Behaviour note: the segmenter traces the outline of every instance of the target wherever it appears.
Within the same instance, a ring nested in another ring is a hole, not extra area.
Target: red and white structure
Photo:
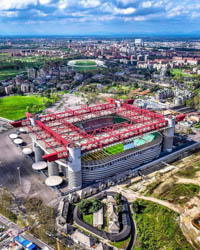
[[[116,103],[110,103],[100,104],[93,106],[88,106],[82,105],[82,107],[78,109],[65,108],[65,112],[59,113],[51,113],[37,117],[27,113],[26,114],[27,119],[10,123],[15,127],[26,127],[33,140],[34,151],[36,152],[36,161],[46,160],[51,169],[55,169],[56,168],[53,162],[57,161],[61,162],[62,167],[67,167],[69,173],[73,172],[74,167],[76,172],[79,172],[79,180],[81,177],[81,160],[77,161],[76,154],[78,158],[90,152],[95,151],[116,143],[122,142],[123,143],[131,138],[155,131],[165,130],[165,137],[168,138],[168,130],[170,134],[169,137],[172,142],[166,144],[165,148],[169,150],[173,143],[173,132],[169,128],[169,126],[174,125],[163,116],[134,106],[126,103],[114,102]],[[112,115],[116,115],[126,121],[119,123],[114,123],[108,118]],[[70,187],[80,187],[82,184],[76,182]],[[56,169],[54,172],[58,172]]]

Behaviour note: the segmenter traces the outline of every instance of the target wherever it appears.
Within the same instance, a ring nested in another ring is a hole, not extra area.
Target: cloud
[[[52,0],[39,0],[39,1],[41,5],[45,5],[51,3]]]
[[[80,1],[83,7],[88,8],[93,8],[98,6],[102,3],[98,0],[82,0]]]
[[[29,5],[35,5],[37,4],[37,0],[1,0],[0,5],[0,9],[2,10],[17,9],[21,9],[25,8]]]
[[[138,21],[143,21],[147,19],[143,16],[137,16],[133,18],[135,19],[133,20]]]
[[[65,25],[69,28],[81,25],[85,25],[85,30],[97,29],[94,27],[103,27],[102,30],[107,24],[107,30],[112,30],[112,29],[130,32],[135,29],[135,25],[142,27],[141,31],[152,24],[159,29],[162,22],[164,27],[168,27],[172,23],[177,25],[177,27],[184,27],[188,25],[190,29],[190,22],[196,23],[196,26],[199,27],[200,19],[200,4],[199,0],[119,0],[0,0],[0,29],[3,23],[5,27],[12,27],[13,23],[23,24],[21,30],[26,23],[38,26],[42,23],[47,26],[51,26],[50,23],[55,25],[54,30],[62,31],[59,25]],[[35,30],[39,30],[37,26]]]
[[[63,9],[64,9],[68,6],[69,2],[68,0],[60,0],[58,3],[58,8],[62,10]]]
[[[152,6],[152,2],[150,1],[145,1],[147,2],[143,2],[142,5],[143,8],[150,8]]]

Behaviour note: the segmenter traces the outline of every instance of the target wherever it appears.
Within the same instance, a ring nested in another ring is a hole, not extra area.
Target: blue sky
[[[189,34],[200,35],[200,0],[0,0],[0,35],[75,35],[94,34],[96,35],[111,34]]]

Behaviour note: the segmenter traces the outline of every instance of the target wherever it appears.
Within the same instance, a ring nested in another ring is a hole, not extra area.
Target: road
[[[131,203],[137,199],[142,199],[151,201],[166,207],[170,209],[179,214],[181,213],[181,210],[177,207],[167,201],[165,201],[152,197],[148,197],[140,195],[140,194],[133,191],[129,189],[128,191],[125,190],[121,187],[117,185],[118,186],[114,186],[108,189],[108,191],[121,192],[123,196],[125,196],[130,203],[131,201]]]
[[[28,233],[22,233],[21,236],[26,239],[34,243],[39,247],[41,248],[48,247],[49,250],[53,250],[55,249],[49,246],[45,243],[40,240],[32,235]],[[0,222],[8,227],[8,229],[10,229],[14,231],[19,233],[19,232],[23,230],[16,224],[12,222],[8,219],[2,215],[0,215]]]

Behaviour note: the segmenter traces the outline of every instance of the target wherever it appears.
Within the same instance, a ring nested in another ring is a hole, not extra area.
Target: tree
[[[116,193],[115,198],[116,204],[119,205],[121,204],[122,200],[121,201],[122,197],[121,193]]]
[[[196,106],[200,103],[200,99],[198,95],[196,95],[195,97],[194,95],[193,101],[195,106]]]

